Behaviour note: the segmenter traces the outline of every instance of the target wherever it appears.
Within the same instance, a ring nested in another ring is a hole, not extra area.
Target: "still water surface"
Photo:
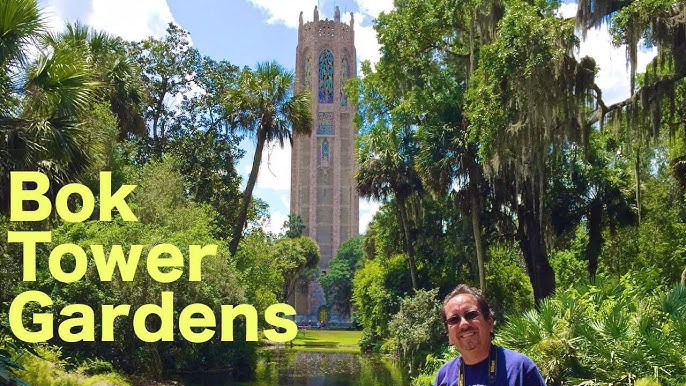
[[[336,352],[320,352],[281,350],[265,352],[265,356],[259,361],[255,379],[247,382],[237,382],[219,374],[195,376],[184,379],[184,384],[190,386],[265,386],[288,385],[321,386],[402,386],[411,384],[404,378],[401,370],[396,364],[377,355],[363,355],[358,353]]]

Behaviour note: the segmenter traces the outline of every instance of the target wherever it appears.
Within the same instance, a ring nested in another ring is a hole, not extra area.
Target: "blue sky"
[[[253,66],[259,61],[275,60],[291,70],[294,66],[299,12],[303,11],[305,21],[312,20],[314,6],[318,5],[321,19],[332,19],[335,5],[340,7],[343,21],[349,22],[350,12],[354,12],[357,59],[377,62],[379,55],[376,35],[372,27],[374,18],[382,11],[391,11],[394,0],[153,0],[38,0],[47,15],[50,28],[61,29],[66,21],[80,21],[128,40],[138,41],[151,36],[162,37],[168,22],[174,22],[189,32],[195,47],[203,54],[218,60],[226,60],[240,66]],[[578,53],[580,57],[588,55],[594,58],[601,71],[596,81],[602,89],[608,104],[628,97],[628,79],[624,49],[612,47],[606,26],[589,32]],[[270,204],[271,221],[269,229],[278,233],[289,211],[290,165],[290,148],[282,149],[277,148],[267,149],[254,194]],[[360,200],[360,231],[364,232],[369,221],[378,207],[377,203]],[[253,154],[248,153],[238,165],[239,172],[247,179]],[[654,53],[643,50],[639,56],[639,69],[643,69]],[[576,9],[576,3],[565,3],[560,10],[561,15],[572,16]],[[253,144],[246,141],[245,146],[250,150]]]

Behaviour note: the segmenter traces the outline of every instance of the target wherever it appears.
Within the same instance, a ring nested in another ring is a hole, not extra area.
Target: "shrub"
[[[408,366],[410,373],[414,373],[433,347],[439,346],[445,338],[440,312],[441,303],[437,299],[438,289],[429,291],[418,290],[411,296],[407,297],[402,300],[399,312],[395,314],[389,323],[390,339],[394,343],[402,363]]]
[[[498,321],[503,321],[508,314],[518,314],[533,306],[533,291],[522,260],[517,249],[506,245],[494,245],[489,248],[490,258],[485,267],[487,272],[486,281],[487,289],[486,294],[492,309]]]
[[[683,348],[686,344],[686,288],[679,284],[667,290],[660,287],[650,288],[643,285],[642,273],[626,274],[619,281],[607,280],[600,286],[582,285],[562,291],[541,303],[538,310],[531,310],[519,315],[508,318],[506,325],[499,330],[496,338],[498,342],[529,355],[539,365],[548,385],[564,385],[573,379],[575,383],[586,382],[629,382],[633,379],[657,375],[664,385],[677,385],[686,380],[686,364],[683,360]]]

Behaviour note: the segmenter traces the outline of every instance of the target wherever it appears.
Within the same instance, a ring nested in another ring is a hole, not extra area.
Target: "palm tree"
[[[405,247],[409,265],[413,289],[418,290],[417,268],[415,258],[414,244],[415,240],[414,233],[410,228],[410,222],[407,211],[407,199],[412,193],[421,191],[421,183],[414,169],[412,160],[404,144],[407,140],[409,133],[404,133],[399,130],[392,128],[388,130],[374,130],[365,135],[360,139],[359,154],[359,167],[356,177],[357,189],[362,197],[370,198],[380,201],[395,198],[399,221],[402,227],[405,240]]]
[[[0,187],[0,200],[4,203],[7,197],[7,193],[9,171],[15,163],[17,157],[16,152],[25,147],[25,140],[21,132],[17,130],[17,117],[20,104],[19,91],[23,71],[28,62],[26,48],[35,41],[38,35],[43,29],[43,22],[39,14],[36,1],[8,0],[0,3],[0,173],[1,182]]]
[[[468,133],[465,127],[454,122],[439,126],[430,124],[422,126],[418,134],[420,148],[417,159],[417,169],[428,190],[438,196],[444,195],[452,190],[456,205],[466,214],[470,215],[477,258],[480,288],[485,291],[486,287],[485,276],[485,244],[482,238],[482,226],[481,222],[483,187],[486,183],[481,165],[479,164],[476,147],[468,143]],[[453,116],[460,117],[457,113]]]
[[[78,22],[67,24],[64,31],[58,34],[47,35],[43,41],[48,46],[80,51],[92,69],[94,77],[100,84],[97,94],[98,99],[109,103],[111,111],[116,118],[121,131],[120,138],[126,138],[128,134],[146,135],[147,131],[142,111],[142,106],[144,99],[144,93],[139,69],[127,47],[127,43],[119,37],[114,37],[103,31],[99,31]]]
[[[38,170],[46,173],[52,183],[59,185],[72,181],[88,166],[90,160],[87,143],[87,133],[81,124],[95,98],[95,93],[98,83],[94,80],[91,67],[80,51],[59,46],[42,47],[36,43],[44,36],[41,18],[35,0],[7,0],[0,5],[0,71],[2,99],[0,106],[0,150],[2,162],[0,170],[0,206],[4,212],[8,209],[9,195],[5,187],[9,186],[9,174],[11,170]],[[29,62],[27,55],[30,49],[39,50],[35,60]]]
[[[302,236],[305,228],[304,222],[301,216],[294,213],[290,213],[287,220],[283,224],[282,228],[284,231],[286,237],[291,238],[296,238]]]
[[[294,95],[292,91],[294,75],[274,61],[258,63],[254,72],[246,67],[239,75],[236,88],[229,90],[225,103],[233,124],[255,138],[256,146],[251,171],[241,199],[241,205],[234,227],[230,246],[230,254],[235,254],[247,220],[248,209],[252,199],[252,193],[257,179],[264,146],[277,140],[282,149],[287,139],[291,143],[293,134],[310,134],[312,123],[309,93],[304,91]]]

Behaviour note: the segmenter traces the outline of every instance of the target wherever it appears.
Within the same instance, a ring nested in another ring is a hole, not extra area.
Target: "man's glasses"
[[[470,322],[477,318],[480,314],[478,310],[470,310],[472,311],[467,311],[462,317],[459,315],[454,315],[447,319],[447,324],[451,326],[459,324],[463,318],[468,322]]]

